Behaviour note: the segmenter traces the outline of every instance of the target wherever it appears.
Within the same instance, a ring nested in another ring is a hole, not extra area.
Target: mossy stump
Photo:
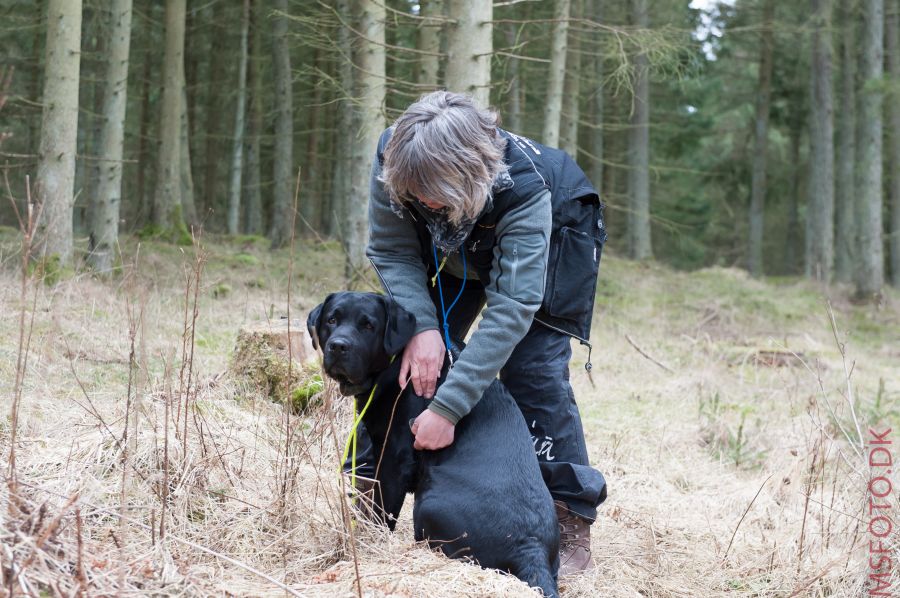
[[[288,319],[270,321],[255,322],[242,327],[238,334],[229,367],[232,374],[247,380],[274,401],[285,404],[290,396],[295,413],[306,409],[323,387],[315,352],[304,321],[292,319],[288,335]]]

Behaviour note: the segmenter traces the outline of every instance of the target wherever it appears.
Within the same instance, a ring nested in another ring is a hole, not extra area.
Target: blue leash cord
[[[441,282],[440,273],[440,266],[436,246],[432,243],[433,254],[436,270],[436,276],[441,307],[444,336],[447,352],[450,357],[451,366],[453,362],[451,347],[448,317],[451,311],[455,306],[461,297],[465,288],[467,274],[467,270],[465,252],[465,247],[461,246],[460,251],[463,267],[463,275],[461,288],[453,301],[446,310],[444,306],[444,299]]]

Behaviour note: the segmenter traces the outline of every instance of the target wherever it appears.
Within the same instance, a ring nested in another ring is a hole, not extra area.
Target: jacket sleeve
[[[415,227],[412,221],[412,215],[405,207],[399,215],[392,209],[389,196],[380,180],[381,167],[376,156],[373,166],[370,184],[369,213],[369,240],[366,252],[388,293],[404,308],[416,317],[416,333],[438,328],[436,311],[427,290],[427,275],[421,254],[421,247]]]
[[[486,308],[481,321],[444,382],[428,408],[455,423],[471,411],[529,329],[542,302],[545,285],[551,226],[551,204],[549,191],[542,190],[505,214],[497,224],[490,281],[486,288]]]

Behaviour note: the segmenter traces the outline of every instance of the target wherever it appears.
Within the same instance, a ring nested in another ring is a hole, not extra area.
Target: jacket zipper
[[[514,295],[516,291],[517,268],[518,262],[518,258],[517,243],[514,242],[512,254],[513,258],[511,269],[511,290]]]

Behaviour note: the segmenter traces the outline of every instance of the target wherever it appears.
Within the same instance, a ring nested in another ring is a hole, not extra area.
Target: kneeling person
[[[469,96],[435,91],[411,105],[380,139],[373,171],[369,203],[370,237],[367,252],[388,293],[417,319],[415,334],[403,352],[399,374],[401,385],[411,380],[417,394],[433,399],[412,426],[417,449],[437,450],[452,444],[456,426],[467,417],[498,373],[520,408],[534,442],[544,482],[555,500],[561,538],[561,573],[570,573],[590,568],[590,526],[607,491],[603,474],[590,466],[578,409],[569,381],[570,339],[575,338],[587,345],[599,262],[605,235],[599,196],[569,155],[499,128],[496,115],[476,106]],[[437,381],[451,337],[463,338],[484,306],[483,319],[439,389]]]

